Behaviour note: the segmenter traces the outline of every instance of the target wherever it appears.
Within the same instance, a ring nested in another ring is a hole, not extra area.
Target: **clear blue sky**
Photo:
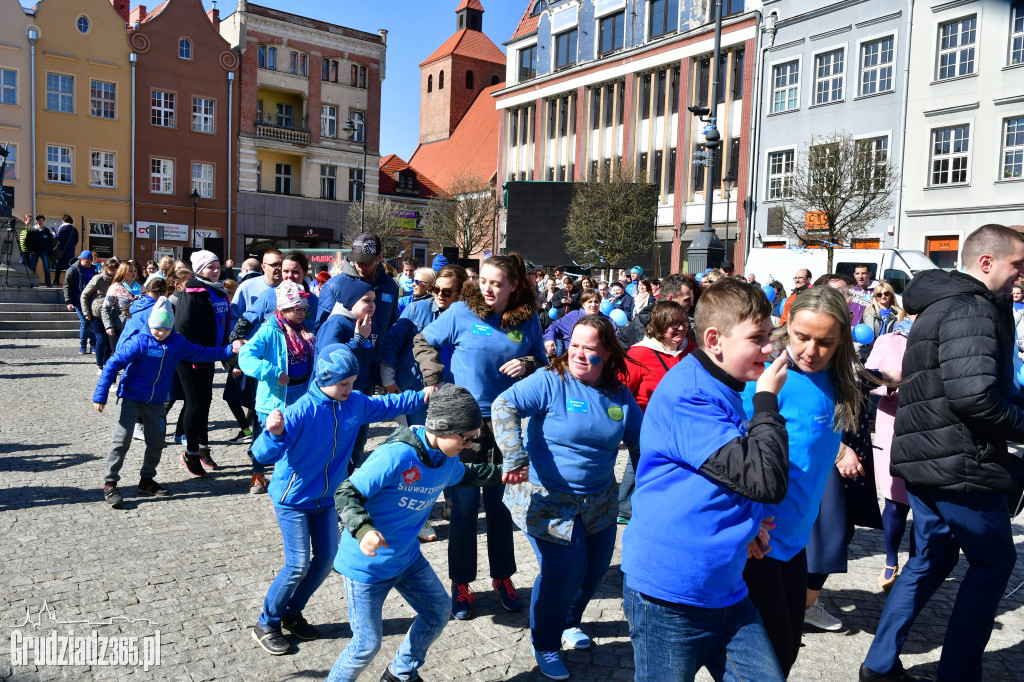
[[[381,154],[396,153],[407,161],[417,146],[419,110],[419,64],[456,30],[455,10],[458,0],[286,0],[261,0],[258,4],[373,33],[382,28],[389,30],[386,72],[382,93]],[[481,0],[484,7],[484,31],[498,47],[505,51],[503,43],[510,39],[528,4],[528,0]],[[224,0],[217,3],[222,18],[235,11],[236,0]],[[157,6],[161,0],[150,0],[144,4],[150,9]],[[24,6],[33,6],[37,0],[20,0]],[[208,10],[212,5],[211,0],[202,0]]]

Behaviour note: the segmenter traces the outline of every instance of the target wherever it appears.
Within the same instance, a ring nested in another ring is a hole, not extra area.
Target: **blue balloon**
[[[776,296],[776,292],[775,288],[770,285],[766,285],[762,287],[762,288],[770,304],[773,302]]]
[[[550,310],[549,308],[548,316],[553,320],[557,319],[558,317],[558,310],[555,308],[551,308]]]
[[[614,310],[614,306],[611,301],[605,300],[600,303],[600,309],[603,314],[610,316],[611,312]]]
[[[853,337],[856,342],[865,345],[873,343],[875,339],[874,330],[869,326],[863,323],[856,325],[853,329]]]
[[[1016,375],[1018,383],[1024,388],[1024,365],[1021,365],[1018,369]]]
[[[615,309],[610,313],[609,317],[619,326],[624,326],[628,324],[628,319],[625,312],[620,309]]]

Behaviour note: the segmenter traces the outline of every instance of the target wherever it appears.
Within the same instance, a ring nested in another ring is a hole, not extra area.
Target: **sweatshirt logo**
[[[612,406],[607,409],[608,416],[613,420],[617,422],[621,421],[624,417],[624,413],[620,406]]]
[[[401,473],[406,486],[412,486],[422,478],[421,473],[416,465]]]
[[[509,340],[515,343],[522,343],[524,339],[524,335],[522,331],[518,330],[513,330],[508,333],[507,336]]]

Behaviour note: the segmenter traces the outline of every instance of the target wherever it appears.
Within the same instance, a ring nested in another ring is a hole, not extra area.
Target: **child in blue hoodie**
[[[624,609],[634,650],[636,680],[693,680],[700,667],[706,667],[716,681],[725,678],[727,666],[733,678],[777,682],[784,679],[756,609],[748,598],[743,572],[749,551],[761,557],[768,549],[763,504],[780,502],[787,490],[788,438],[776,397],[786,379],[786,353],[766,369],[764,363],[773,350],[769,337],[771,308],[763,292],[743,282],[726,278],[705,290],[696,308],[696,329],[699,347],[670,370],[651,397],[642,425],[631,520],[623,534]],[[753,414],[748,423],[740,394],[746,382],[757,380]]]
[[[354,682],[374,658],[381,646],[383,602],[394,587],[418,613],[393,660],[380,679],[387,682],[417,680],[427,651],[449,621],[450,601],[440,580],[420,551],[417,535],[443,489],[449,486],[493,486],[501,484],[501,465],[491,464],[465,464],[457,457],[469,441],[478,435],[482,424],[481,412],[473,396],[464,388],[448,384],[430,396],[425,427],[399,427],[337,491],[336,502],[345,530],[333,567],[344,576],[352,638],[333,666],[327,682]]]
[[[274,656],[291,651],[291,645],[281,632],[282,626],[303,641],[320,637],[320,631],[305,620],[302,611],[311,596],[327,577],[338,548],[338,518],[335,511],[334,492],[347,475],[347,466],[360,426],[415,411],[424,404],[422,393],[409,391],[398,394],[369,397],[353,389],[359,369],[355,356],[345,345],[333,344],[323,349],[317,356],[309,391],[284,411],[275,410],[266,417],[266,429],[252,445],[253,456],[262,464],[277,464],[268,490],[284,541],[285,565],[275,578],[266,596],[253,636],[263,649]]]
[[[130,445],[137,415],[142,414],[146,446],[138,492],[150,496],[167,496],[169,491],[154,480],[164,444],[164,427],[165,405],[170,393],[172,379],[179,362],[186,360],[196,362],[212,362],[229,359],[242,343],[218,347],[205,347],[191,343],[173,329],[174,321],[173,308],[166,297],[160,297],[154,304],[149,315],[149,331],[136,333],[124,345],[119,347],[104,366],[93,397],[94,408],[99,412],[103,411],[111,384],[121,370],[125,372],[118,386],[117,396],[121,399],[121,409],[106,462],[104,498],[113,508],[119,508],[124,500],[117,487],[118,475]]]

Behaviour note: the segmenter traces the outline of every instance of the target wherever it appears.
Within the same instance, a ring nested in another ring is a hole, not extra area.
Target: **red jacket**
[[[667,372],[687,355],[697,348],[696,344],[687,339],[685,347],[681,347],[680,352],[674,355],[656,350],[645,343],[658,343],[652,339],[646,338],[644,340],[633,345],[627,355],[634,363],[628,364],[629,376],[623,381],[632,393],[641,409],[645,410],[651,396],[658,384]]]

